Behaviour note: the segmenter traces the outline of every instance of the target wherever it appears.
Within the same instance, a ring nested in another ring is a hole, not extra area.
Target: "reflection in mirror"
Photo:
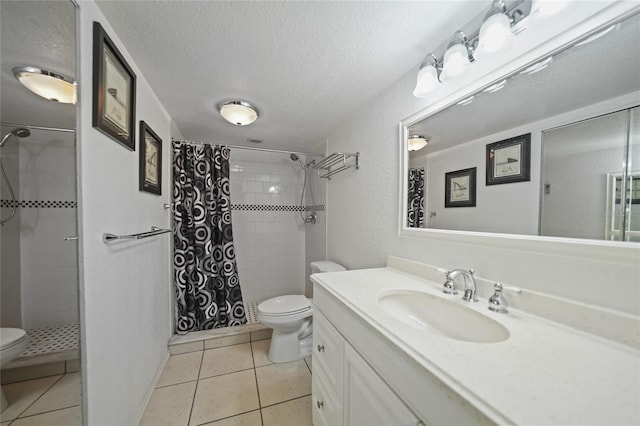
[[[638,241],[638,207],[632,195],[633,185],[632,175],[640,170],[639,111],[631,108],[640,105],[640,51],[636,48],[640,35],[640,18],[636,15],[578,43],[484,90],[467,97],[461,102],[409,126],[406,134],[420,134],[430,138],[427,147],[409,153],[409,169],[405,174],[414,183],[408,196],[406,225],[410,227],[579,238]],[[475,205],[456,203],[447,208],[446,174],[476,167]],[[491,166],[495,167],[493,151],[487,149],[488,145],[503,148],[498,154],[512,174],[524,172],[528,162],[529,176],[517,179],[493,179]],[[607,176],[616,176],[624,196],[614,199],[615,186],[610,188]],[[507,141],[530,134],[530,143],[514,145]],[[424,169],[422,184],[414,179]],[[596,64],[607,64],[606,71]],[[527,144],[531,154],[527,158]]]

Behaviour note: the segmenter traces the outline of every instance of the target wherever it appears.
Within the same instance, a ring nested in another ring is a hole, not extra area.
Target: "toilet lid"
[[[259,312],[265,315],[283,315],[301,312],[311,308],[311,303],[305,296],[299,295],[284,295],[269,299],[259,304],[258,307]]]
[[[26,332],[24,330],[15,328],[0,328],[0,348],[4,348],[12,346],[17,343],[21,341],[26,336]]]

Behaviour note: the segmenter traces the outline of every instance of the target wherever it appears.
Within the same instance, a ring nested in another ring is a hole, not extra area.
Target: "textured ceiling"
[[[248,138],[265,140],[261,147],[309,150],[360,108],[412,68],[417,68],[424,55],[452,35],[459,26],[469,21],[488,7],[489,1],[368,2],[324,1],[287,2],[173,1],[99,1],[98,5],[187,139],[247,145]],[[223,121],[214,109],[219,100],[238,97],[255,103],[263,112],[262,118],[250,126],[236,127]]]
[[[640,90],[640,50],[637,45],[640,40],[640,16],[636,15],[597,40],[573,47],[555,56],[549,67],[533,75],[517,75],[508,80],[506,87],[496,93],[481,93],[467,106],[455,105],[413,126],[410,132],[431,136],[432,140],[426,148],[411,154],[417,156],[435,152],[508,129],[536,121],[629,93]],[[581,143],[581,149],[587,149],[587,144]]]

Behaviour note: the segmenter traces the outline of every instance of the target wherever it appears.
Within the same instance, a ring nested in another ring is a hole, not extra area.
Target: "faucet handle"
[[[454,281],[448,277],[448,272],[447,274],[447,278],[443,286],[443,293],[453,295],[459,294],[458,293],[455,287]]]
[[[489,304],[488,309],[494,312],[501,313],[508,313],[508,308],[509,304],[502,294],[503,290],[506,290],[518,295],[522,292],[518,287],[513,287],[503,286],[501,283],[497,282],[494,285],[495,292],[488,300]]]

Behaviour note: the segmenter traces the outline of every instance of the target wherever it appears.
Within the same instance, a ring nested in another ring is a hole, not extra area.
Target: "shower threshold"
[[[174,354],[217,347],[224,346],[252,341],[267,339],[271,337],[271,329],[265,326],[257,320],[257,302],[245,302],[245,311],[247,319],[247,323],[243,325],[193,332],[183,335],[175,335],[171,337],[168,344],[170,352]]]

